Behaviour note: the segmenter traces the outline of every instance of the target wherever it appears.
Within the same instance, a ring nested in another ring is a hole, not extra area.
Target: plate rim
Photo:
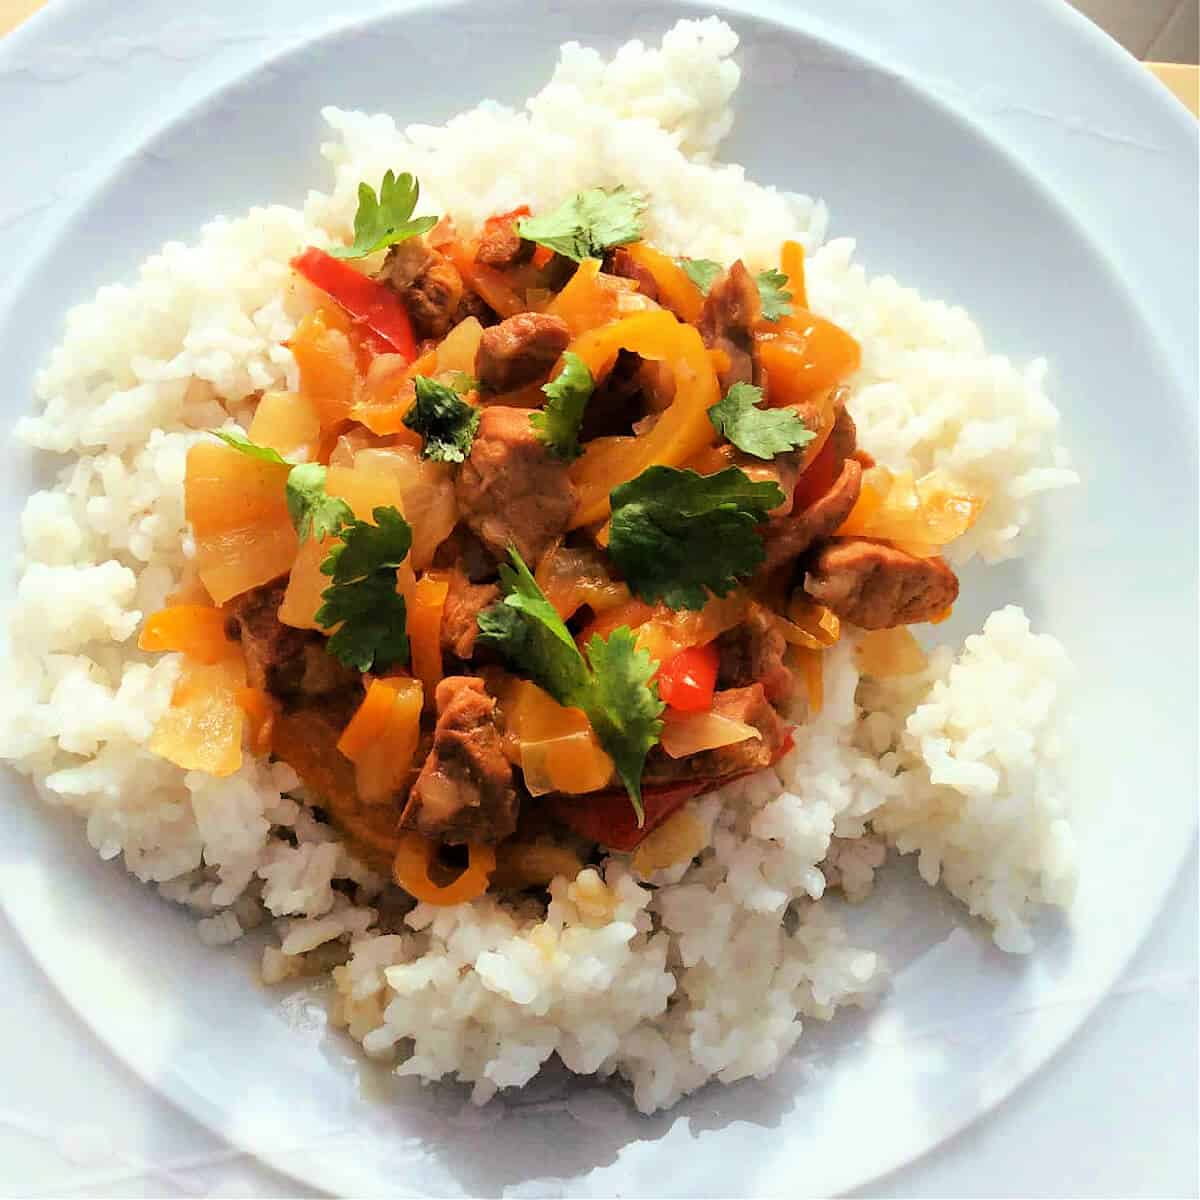
[[[920,1158],[989,1113],[1044,1068],[1076,1033],[1148,937],[1193,848],[1196,813],[1192,814],[1190,837],[1182,840],[1169,870],[1163,872],[1151,917],[1103,980],[1096,980],[1074,1016],[1020,1076],[957,1122],[949,1122],[918,1155],[902,1157],[842,1186],[860,1187]],[[896,72],[902,84],[982,140],[1067,220],[1094,254],[1113,285],[1155,333],[1141,295],[1084,221],[1023,155],[965,110],[954,107],[918,80]],[[183,1080],[191,1104],[163,1091],[161,1081],[133,1056],[120,1052],[60,983],[33,942],[23,935],[22,926],[0,891],[0,903],[22,945],[71,1010],[109,1053],[136,1072],[165,1102],[197,1119],[203,1126],[272,1167],[310,1186],[328,1186],[282,1161],[213,1118],[210,1105]],[[426,4],[406,4],[305,29],[268,55],[256,57],[251,65],[228,74],[189,103],[142,132],[136,146],[143,147],[170,134],[272,64],[306,50],[312,43],[367,27],[405,7],[446,8],[464,0],[433,0]],[[1075,28],[1074,36],[1088,36],[1129,81],[1140,80],[1137,86],[1165,112],[1189,127],[1192,119],[1139,64],[1086,18],[1067,5],[1048,0],[1027,0],[1031,7],[1042,9]],[[713,11],[732,22],[745,15],[828,44],[876,71],[889,69],[858,46],[850,47],[807,25],[774,0],[729,0],[717,5],[678,0],[681,15]],[[73,225],[122,168],[122,147],[96,159],[87,189],[47,225],[52,232],[62,232]],[[58,22],[76,19],[95,6],[94,0],[63,0],[42,10],[12,36],[27,39]],[[11,278],[10,304],[0,309],[0,331],[8,325],[8,312],[46,256],[44,247],[29,251]],[[1179,378],[1176,361],[1157,335],[1152,344],[1169,375]],[[5,60],[6,41],[0,44],[0,66]],[[1195,408],[1187,411],[1195,425]]]

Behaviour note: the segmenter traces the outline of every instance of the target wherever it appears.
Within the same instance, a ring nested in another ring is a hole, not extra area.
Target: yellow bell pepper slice
[[[716,435],[707,412],[721,397],[711,358],[696,328],[679,322],[670,312],[659,310],[639,313],[585,333],[576,338],[570,347],[586,364],[596,380],[607,374],[622,349],[637,353],[646,359],[667,362],[675,376],[675,399],[649,431],[636,437],[597,438],[586,446],[583,454],[571,467],[570,476],[579,494],[579,503],[571,525],[575,528],[604,520],[610,513],[609,493],[615,487],[637,476],[650,465],[678,466],[712,443]]]

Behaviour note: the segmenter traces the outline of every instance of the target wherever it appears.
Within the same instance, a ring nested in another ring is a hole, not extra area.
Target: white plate
[[[1195,133],[1188,120],[1112,46],[1057,4],[926,3],[813,0],[801,10],[736,4],[745,76],[729,155],[759,178],[825,196],[837,230],[858,234],[865,264],[971,308],[998,351],[1052,356],[1053,388],[1088,487],[1054,504],[1041,552],[1026,564],[969,577],[957,634],[1002,600],[1017,599],[1067,644],[1080,669],[1072,789],[1079,803],[1084,875],[1070,918],[1044,922],[1038,954],[1023,961],[1000,956],[977,928],[954,929],[955,906],[901,874],[872,925],[900,971],[880,1007],[815,1031],[773,1079],[706,1090],[667,1115],[641,1120],[599,1089],[543,1080],[504,1109],[464,1110],[461,1092],[404,1085],[362,1065],[342,1037],[324,1032],[321,998],[264,992],[254,981],[249,956],[202,948],[187,919],[89,852],[77,827],[26,805],[22,785],[5,780],[0,902],[50,978],[112,1048],[181,1107],[272,1164],[328,1189],[351,1193],[792,1194],[840,1191],[919,1154],[999,1101],[1067,1037],[1137,944],[1190,842],[1194,821],[1195,636]],[[305,0],[271,0],[249,12],[216,0],[191,24],[145,14],[134,31],[99,4],[68,3],[0,46],[0,111],[28,114],[7,142],[14,161],[1,218],[37,210],[59,185],[72,212],[18,225],[23,243],[0,322],[9,421],[26,403],[32,371],[58,333],[64,309],[212,214],[268,201],[296,202],[318,174],[319,104],[392,110],[400,119],[439,120],[485,94],[516,101],[549,71],[557,44],[571,36],[608,49],[631,34],[658,35],[681,11],[665,2],[534,5],[492,0],[370,14],[341,31],[298,27],[327,6]],[[119,130],[99,187],[77,192],[73,153],[91,126]],[[6,446],[4,549],[13,548],[16,512],[34,477],[28,459]],[[278,30],[294,31],[298,43],[283,52]],[[75,105],[51,101],[76,82]]]

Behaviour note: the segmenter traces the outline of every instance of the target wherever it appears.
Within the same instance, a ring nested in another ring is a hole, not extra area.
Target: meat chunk
[[[482,678],[453,675],[439,682],[434,696],[438,713],[432,747],[411,790],[401,818],[401,826],[447,843],[480,842],[493,844],[509,836],[516,829],[519,801],[497,723],[495,699],[488,695]]]
[[[830,433],[828,442],[835,465],[839,466],[856,452],[857,444],[857,432],[855,422],[843,404],[838,407],[834,425]]]
[[[943,613],[958,598],[958,579],[942,558],[921,559],[887,544],[857,539],[833,541],[822,548],[805,577],[804,591],[844,619],[869,631],[924,621]]]
[[[516,218],[506,221],[490,220],[484,225],[476,255],[476,261],[491,268],[502,269],[526,262],[533,256],[536,244],[521,237],[517,230]]]
[[[732,465],[738,468],[753,482],[770,482],[776,484],[784,496],[783,503],[770,511],[770,517],[782,517],[790,514],[793,504],[793,493],[800,475],[801,453],[797,451],[779,453],[769,462],[737,451],[733,456]]]
[[[567,464],[551,456],[531,425],[529,410],[494,405],[483,410],[478,432],[469,456],[456,477],[456,495],[462,519],[498,559],[506,559],[509,543],[514,544],[532,568],[554,540],[565,531],[577,506],[577,494],[567,475]]]
[[[466,525],[459,523],[435,551],[433,562],[434,568],[461,573],[469,583],[483,583],[495,580],[497,576],[496,560],[490,551]]]
[[[463,296],[452,318],[451,325],[456,325],[470,317],[474,317],[486,328],[497,323],[499,319],[497,315],[485,301],[474,291],[464,287]]]
[[[461,275],[449,258],[428,246],[421,238],[412,238],[391,247],[378,277],[392,286],[399,294],[413,323],[418,339],[443,337],[453,325],[464,296],[464,287]]]
[[[716,642],[719,658],[717,684],[725,688],[744,688],[757,683],[761,684],[768,699],[774,703],[782,703],[790,697],[794,684],[792,672],[784,662],[787,644],[781,632],[763,609],[755,607],[743,623],[720,635]]]
[[[726,391],[736,382],[757,383],[757,370],[753,352],[753,328],[761,316],[761,302],[756,282],[739,259],[714,282],[705,300],[698,326],[706,346],[723,351],[729,357],[730,365],[718,373],[722,391]]]
[[[756,683],[749,686],[719,691],[714,696],[713,713],[752,725],[761,736],[679,759],[672,759],[659,747],[655,747],[647,758],[644,776],[645,783],[661,783],[700,778],[716,781],[759,770],[771,764],[782,748],[788,735],[788,726],[772,706],[762,685]]]
[[[278,611],[286,589],[286,579],[280,579],[242,594],[228,604],[226,625],[228,636],[241,641],[247,668],[247,683],[288,704],[313,701],[332,703],[339,713],[356,704],[361,697],[361,678],[358,672],[344,666],[325,651],[325,637],[314,631],[297,629],[279,622]]]
[[[476,357],[476,375],[484,387],[494,392],[508,391],[532,382],[547,374],[569,343],[570,335],[566,322],[558,317],[546,314],[528,312],[515,315],[484,331]]]
[[[855,459],[846,458],[832,487],[820,498],[800,511],[771,523],[764,533],[765,562],[762,571],[770,572],[805,553],[815,543],[832,535],[845,521],[857,500],[861,489],[862,467]]]
[[[611,275],[635,281],[641,294],[654,301],[659,299],[658,287],[653,275],[649,270],[635,259],[625,247],[616,247],[607,254],[604,261],[604,271]]]
[[[463,661],[470,659],[473,653],[478,632],[477,618],[479,613],[497,601],[501,592],[497,584],[473,584],[461,571],[455,570],[451,577],[442,615],[441,642],[444,651]]]

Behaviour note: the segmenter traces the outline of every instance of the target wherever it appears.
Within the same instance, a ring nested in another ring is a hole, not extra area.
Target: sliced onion
[[[474,317],[468,317],[453,328],[436,350],[436,373],[460,372],[474,377],[476,356],[483,332],[480,322]]]
[[[589,548],[574,549],[557,545],[544,555],[538,565],[535,577],[547,598],[564,620],[569,619],[580,607],[587,605],[597,614],[629,601],[631,595],[626,584],[612,580],[605,557]]]
[[[855,649],[856,660],[860,671],[875,678],[886,678],[914,674],[924,669],[927,662],[927,655],[907,627],[899,626],[893,628],[867,632],[862,637]]]
[[[841,630],[839,617],[829,609],[813,601],[801,591],[797,591],[790,600],[786,618],[772,613],[778,628],[790,645],[813,650],[823,650],[833,645],[839,640]]]
[[[527,789],[534,796],[550,793],[583,794],[603,789],[611,782],[615,765],[600,745],[585,714],[580,710],[559,705],[544,691],[528,681],[520,681],[516,686],[506,716],[509,727],[515,729],[519,739],[520,761]]]
[[[603,751],[590,728],[545,741],[521,743],[521,762],[526,788],[533,797],[555,792],[570,794],[584,794],[605,789],[613,776],[613,760]]]
[[[413,539],[409,560],[412,566],[419,570],[428,566],[440,544],[449,536],[458,518],[452,471],[449,464],[420,459],[414,449],[404,446],[382,449],[362,449],[357,452],[354,459],[355,466],[367,466],[390,472],[395,476],[403,498],[404,515],[412,529]]]
[[[371,437],[365,429],[359,428],[339,436],[329,459],[329,466],[349,468],[354,467],[356,454],[364,450],[370,445]]]
[[[938,467],[915,481],[910,471],[894,472],[877,465],[864,473],[863,486],[865,493],[875,498],[870,504],[858,505],[838,533],[888,540],[921,557],[929,557],[967,531],[978,517],[986,502],[986,496],[959,483]]]
[[[401,382],[409,366],[409,360],[402,354],[379,354],[374,357],[368,367],[365,378],[366,390],[373,395]]]
[[[668,710],[664,720],[661,743],[666,753],[676,759],[725,746],[742,742],[751,738],[761,740],[762,733],[752,725],[712,712],[678,714]]]

